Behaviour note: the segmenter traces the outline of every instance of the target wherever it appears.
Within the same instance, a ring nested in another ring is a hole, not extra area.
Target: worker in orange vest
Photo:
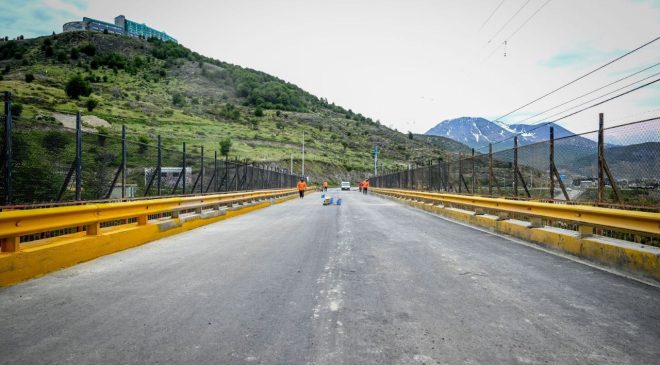
[[[323,191],[326,192],[327,192],[328,187],[328,183],[329,182],[325,181],[323,183]]]
[[[304,194],[307,187],[307,185],[304,178],[301,178],[299,182],[298,181],[297,186],[299,193],[299,195],[301,199],[304,198]]]
[[[365,179],[363,183],[362,184],[362,193],[366,195],[368,191],[369,187],[369,179]]]
[[[362,192],[363,186],[363,181],[359,182],[359,192]]]

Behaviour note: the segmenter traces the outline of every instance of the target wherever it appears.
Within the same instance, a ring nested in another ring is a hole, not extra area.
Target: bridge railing
[[[4,113],[0,113],[0,142],[2,179],[0,183],[0,206],[14,208],[18,205],[39,205],[102,200],[113,201],[123,201],[142,198],[243,191],[295,187],[297,177],[274,162],[252,162],[220,155],[215,151],[204,150],[203,146],[196,146],[173,140],[168,136],[149,137],[148,133],[136,133],[123,128],[121,135],[110,134],[101,122],[91,117],[86,120],[79,116],[62,116],[65,126],[50,116],[40,116],[32,118],[17,118],[13,112],[11,94],[5,92]],[[178,150],[171,146],[182,146]]]
[[[583,205],[554,204],[546,202],[539,202],[442,193],[435,193],[398,189],[372,188],[374,192],[395,198],[410,199],[447,208],[465,209],[471,211],[476,215],[488,214],[492,216],[497,216],[499,220],[515,219],[530,222],[532,227],[541,227],[550,226],[575,231],[584,236],[596,234],[600,236],[606,236],[654,246],[660,246],[660,213],[607,208]]]
[[[386,171],[370,180],[373,187],[404,189],[479,196],[502,197],[523,200],[537,200],[565,204],[590,204],[599,206],[656,211],[660,210],[660,116],[614,127],[604,128],[601,114],[598,130],[576,135],[554,135],[554,128],[540,129],[529,133],[548,133],[547,141],[521,146],[516,138],[479,150],[456,154],[445,160],[428,160],[408,169],[393,171]]]
[[[0,252],[17,252],[21,244],[37,243],[45,239],[62,236],[79,234],[96,236],[102,234],[103,229],[120,226],[145,225],[152,221],[161,221],[180,217],[188,213],[200,215],[206,212],[211,215],[218,214],[225,208],[261,200],[278,198],[296,193],[296,189],[289,188],[199,196],[174,197],[125,202],[79,205],[26,210],[5,211],[0,213]]]

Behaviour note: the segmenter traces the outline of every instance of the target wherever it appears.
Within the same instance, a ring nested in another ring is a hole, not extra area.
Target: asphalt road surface
[[[105,257],[8,288],[0,289],[0,363],[9,364],[437,364],[657,364],[660,360],[660,289],[650,286],[475,229],[469,228],[385,199],[352,192],[332,192],[343,199],[343,206],[322,206],[319,193]]]

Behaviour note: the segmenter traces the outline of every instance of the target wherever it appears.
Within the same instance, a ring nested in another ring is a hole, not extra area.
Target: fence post
[[[217,192],[218,190],[218,181],[219,179],[218,174],[218,170],[217,166],[218,162],[217,157],[217,151],[214,151],[214,173],[213,175],[215,180],[214,181],[214,192]]]
[[[238,166],[239,160],[237,156],[235,159],[234,167],[235,183],[235,187],[236,187],[235,191],[238,191],[239,189],[239,178],[238,173],[239,175]]]
[[[518,136],[514,136],[514,155],[513,174],[514,196],[515,197],[519,196],[518,195],[518,179],[517,175],[518,167]]]
[[[187,176],[186,168],[187,170],[186,151],[186,144],[187,143],[183,142],[182,161],[182,189],[182,194],[185,195],[186,193],[186,181]]]
[[[121,193],[122,199],[126,199],[126,194],[127,172],[127,155],[126,132],[126,126],[122,124],[122,181],[121,179],[122,186]]]
[[[200,172],[200,194],[203,194],[204,192],[203,188],[204,182],[204,147],[202,144],[201,148],[201,152],[200,161],[201,165]]]
[[[12,149],[12,134],[13,124],[12,117],[11,94],[10,92],[4,92],[4,101],[5,127],[4,134],[3,157],[4,164],[3,168],[4,176],[4,191],[3,204],[7,205],[11,205],[13,200],[12,193],[12,160],[13,156]]]
[[[603,128],[604,122],[604,114],[599,112],[599,119],[598,142],[598,181],[597,202],[602,203],[604,199],[604,192],[605,188],[604,173],[603,163],[604,157],[604,132]]]
[[[161,174],[162,166],[162,154],[161,137],[159,134],[157,137],[157,196],[162,196],[162,172]]]
[[[489,196],[491,196],[492,198],[493,192],[493,162],[492,147],[492,143],[489,143]]]
[[[459,152],[458,167],[459,172],[458,170],[459,175],[458,180],[458,192],[459,194],[462,193],[462,152]]]
[[[476,184],[475,167],[475,151],[473,147],[471,151],[472,157],[472,195],[475,195],[476,193],[475,188]]]
[[[554,171],[554,127],[550,127],[549,151],[550,169],[549,167],[550,187],[550,199],[554,199],[555,182],[553,177]]]
[[[76,115],[76,167],[75,196],[75,200],[78,201],[82,200],[81,192],[82,178],[82,143],[81,116],[79,110]]]
[[[432,191],[432,160],[429,160],[428,167],[428,191]],[[382,172],[382,169],[381,170]]]

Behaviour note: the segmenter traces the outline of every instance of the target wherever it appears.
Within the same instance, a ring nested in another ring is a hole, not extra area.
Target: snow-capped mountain
[[[425,133],[428,135],[436,135],[449,138],[467,145],[476,149],[484,147],[490,143],[494,144],[503,140],[508,141],[494,145],[494,150],[501,150],[513,147],[513,136],[518,134],[518,141],[519,145],[525,145],[548,140],[550,127],[554,127],[554,135],[555,139],[575,135],[570,131],[553,123],[546,125],[540,127],[536,125],[516,124],[508,125],[497,122],[493,122],[483,118],[463,117],[459,118],[442,121]],[[570,144],[577,146],[591,148],[596,146],[596,142],[582,137],[575,137],[570,139]]]

